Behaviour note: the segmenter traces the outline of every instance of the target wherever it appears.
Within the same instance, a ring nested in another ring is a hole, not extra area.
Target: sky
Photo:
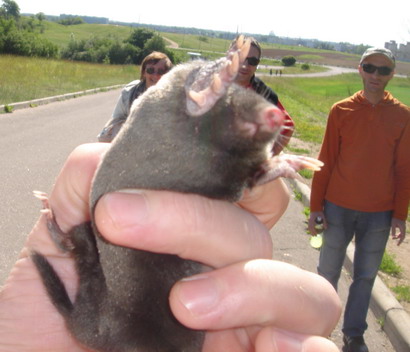
[[[331,0],[261,0],[257,1],[243,0],[235,2],[220,0],[177,0],[129,1],[125,0],[103,1],[71,0],[67,1],[49,0],[13,0],[19,5],[21,13],[37,13],[42,12],[47,15],[67,14],[106,17],[113,21],[133,22],[147,24],[157,24],[170,26],[189,27],[244,33],[262,34],[267,35],[273,32],[276,36],[309,39],[317,39],[322,41],[345,42],[383,47],[385,42],[395,40],[399,45],[410,41],[410,0],[391,0],[383,2],[364,0],[344,0],[335,2]]]

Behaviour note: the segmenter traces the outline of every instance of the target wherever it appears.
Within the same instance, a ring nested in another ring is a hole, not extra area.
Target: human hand
[[[308,229],[310,233],[312,236],[316,236],[317,234],[316,227],[315,229],[316,223],[316,221],[315,223],[317,217],[321,217],[323,220],[323,228],[325,229],[327,228],[327,224],[326,219],[323,212],[322,211],[319,211],[315,212],[311,212],[309,217],[308,224]]]
[[[400,220],[396,218],[392,218],[391,227],[391,235],[393,240],[398,240],[397,243],[398,246],[403,242],[406,236],[406,221]],[[399,233],[397,233],[397,228],[399,231]]]
[[[206,306],[206,279],[179,282],[171,292],[170,300],[174,315],[189,326],[212,330],[207,335],[204,351],[276,351],[272,345],[275,341],[279,351],[300,351],[298,346],[305,345],[305,351],[338,351],[331,342],[316,335],[328,336],[340,314],[340,303],[332,288],[317,276],[288,265],[266,260],[253,261],[254,258],[271,258],[270,237],[265,227],[252,215],[229,203],[211,200],[194,195],[185,195],[169,192],[147,191],[139,194],[117,193],[105,195],[96,208],[97,227],[111,240],[119,244],[135,246],[137,242],[140,249],[165,252],[200,261],[219,269],[206,273],[207,277],[223,288],[215,304],[200,314],[194,311],[200,301]],[[60,315],[56,311],[46,295],[40,279],[29,257],[30,249],[41,249],[66,284],[71,299],[76,291],[76,276],[71,259],[60,253],[50,239],[44,217],[41,217],[29,236],[21,255],[0,295],[0,351],[40,351],[79,352],[89,351],[71,338]],[[81,146],[71,155],[59,176],[50,198],[50,202],[62,230],[66,231],[75,225],[88,220],[88,197],[91,180],[100,157],[110,145],[104,144]],[[303,309],[291,312],[298,303],[303,305]],[[194,304],[189,304],[189,292],[194,299]],[[283,303],[291,303],[288,311]],[[296,344],[293,349],[284,346]],[[249,297],[253,299],[256,294],[255,299],[251,305]],[[146,213],[141,211],[147,204]],[[137,214],[146,214],[138,219]],[[230,305],[236,299],[238,304]]]
[[[272,181],[255,187],[251,190],[245,190],[243,198],[236,204],[254,215],[269,229],[271,229],[281,217],[286,210],[289,203],[290,197],[289,191],[282,178],[278,178]]]
[[[188,278],[176,284],[170,293],[170,305],[175,316],[186,326],[207,331],[203,352],[230,351],[301,351],[326,351],[338,351],[328,339],[319,336],[328,336],[337,322],[340,311],[340,302],[334,290],[326,280],[312,273],[306,272],[288,264],[260,258],[272,258],[267,232],[253,216],[225,202],[216,201],[192,195],[185,195],[169,192],[145,191],[141,193],[115,193],[104,196],[97,206],[96,213],[97,224],[104,222],[104,229],[100,228],[103,235],[111,241],[121,246],[134,246],[137,242],[140,249],[176,254],[184,258],[196,260],[217,269]],[[177,211],[169,212],[177,204]],[[138,219],[142,214],[144,221]]]

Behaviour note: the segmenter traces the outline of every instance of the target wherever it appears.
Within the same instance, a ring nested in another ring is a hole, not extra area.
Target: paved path
[[[49,192],[58,173],[70,152],[78,145],[89,142],[96,142],[96,136],[110,116],[120,93],[119,89],[112,91],[90,95],[31,108],[17,110],[10,114],[0,114],[0,129],[1,133],[0,142],[0,187],[2,198],[0,205],[0,285],[2,284],[21,249],[27,234],[31,229],[38,217],[41,205],[38,200],[33,197],[32,190],[38,190]]]
[[[265,68],[269,69],[272,68],[273,74],[271,75],[268,73],[260,73],[259,74],[257,70],[257,75],[263,77],[324,77],[342,74],[345,73],[357,73],[357,69],[348,68],[344,67],[328,66],[322,66],[328,69],[322,72],[305,73],[291,74],[286,74],[286,69],[282,66],[266,66],[262,65],[265,70]],[[280,76],[275,75],[275,70],[282,70],[282,75]]]

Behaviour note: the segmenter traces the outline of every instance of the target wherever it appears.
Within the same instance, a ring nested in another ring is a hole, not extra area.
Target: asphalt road
[[[39,216],[40,202],[32,196],[32,190],[50,191],[57,175],[68,155],[79,144],[96,141],[96,136],[110,116],[120,91],[117,90],[86,96],[32,108],[17,110],[11,114],[0,115],[0,151],[0,182],[3,200],[0,204],[0,285],[3,283],[17,257],[27,235]],[[274,259],[285,261],[315,273],[319,252],[308,245],[309,236],[306,234],[302,204],[292,199],[286,213],[271,232],[274,244]],[[371,352],[395,352],[373,314],[369,312],[369,329],[365,336]],[[346,297],[350,278],[345,272],[340,283],[339,293],[343,301]],[[331,336],[332,340],[341,348],[340,325]]]
[[[41,203],[31,195],[33,190],[50,191],[57,175],[67,157],[74,148],[80,144],[97,141],[96,137],[110,116],[120,93],[119,89],[111,91],[100,93],[26,109],[17,110],[10,114],[0,114],[0,121],[0,187],[3,200],[0,204],[0,284],[3,283],[11,267],[18,255],[26,237],[39,215]]]

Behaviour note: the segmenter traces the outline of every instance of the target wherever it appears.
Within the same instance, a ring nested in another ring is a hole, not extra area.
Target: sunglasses
[[[155,68],[153,67],[150,67],[146,68],[145,72],[149,74],[154,74],[163,75],[168,72],[168,70],[162,69],[155,70]]]
[[[245,59],[245,63],[246,62],[251,66],[257,66],[259,64],[260,60],[256,57],[248,57]]]
[[[361,66],[364,72],[371,74],[375,73],[377,69],[378,74],[383,75],[381,76],[386,76],[390,75],[393,70],[392,68],[385,66],[377,66],[370,64],[361,64]]]

